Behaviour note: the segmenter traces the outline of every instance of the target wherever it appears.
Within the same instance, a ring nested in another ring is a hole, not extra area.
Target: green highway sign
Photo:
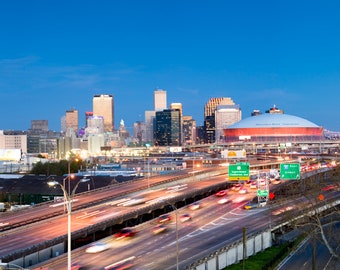
[[[269,193],[268,190],[262,190],[258,189],[257,192],[257,196],[261,196],[265,197],[268,196]]]
[[[300,178],[300,163],[289,163],[287,164],[280,164],[280,178],[284,180],[299,180]]]
[[[240,163],[233,164],[229,164],[228,171],[228,176],[229,180],[249,180],[250,178],[250,166],[248,162],[238,162]]]

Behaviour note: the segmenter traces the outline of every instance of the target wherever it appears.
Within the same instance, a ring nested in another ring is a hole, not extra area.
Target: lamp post
[[[67,243],[68,261],[67,266],[68,264],[67,270],[71,270],[71,219],[72,205],[73,197],[78,186],[81,182],[86,182],[90,180],[91,179],[85,178],[81,178],[77,183],[73,189],[71,193],[66,190],[65,186],[60,184],[59,182],[55,181],[48,182],[49,187],[50,186],[54,186],[59,185],[63,191],[64,197],[65,202],[66,200],[67,212],[68,219],[67,234],[68,232]]]
[[[150,171],[150,159],[151,158],[147,157],[148,161],[148,170],[147,168],[148,172],[147,180],[148,190],[150,186],[149,185]]]
[[[178,210],[172,203],[168,202],[167,202],[172,208],[175,212],[175,218],[176,216],[175,220],[176,228],[175,226],[176,230],[176,270],[179,270],[179,247],[178,230]]]

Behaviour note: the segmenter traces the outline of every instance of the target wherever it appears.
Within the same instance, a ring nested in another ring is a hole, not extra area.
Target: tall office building
[[[184,145],[192,145],[196,143],[196,122],[193,118],[192,120],[192,116],[183,116],[182,120],[183,124],[182,132],[183,142]]]
[[[227,97],[222,97],[218,98],[210,98],[208,102],[206,104],[204,108],[204,139],[205,143],[214,143],[215,141],[215,115],[216,107],[219,105],[235,105],[235,104],[231,98]]]
[[[48,120],[31,120],[31,130],[45,132],[49,131],[48,130]]]
[[[154,91],[154,110],[157,111],[161,111],[167,109],[167,98],[166,91],[161,89],[158,89]]]
[[[145,137],[146,127],[145,123],[140,121],[138,121],[134,123],[133,128],[133,136],[136,141],[140,144],[145,141]]]
[[[68,129],[72,129],[77,135],[78,133],[78,110],[72,109],[66,111],[65,120],[65,124],[66,132]]]
[[[93,112],[87,111],[89,112],[85,112],[85,127],[88,127],[88,119],[92,117],[93,117]]]
[[[183,110],[182,103],[171,103],[170,105],[170,109],[173,110],[178,109],[180,113],[180,116],[181,122],[180,124],[182,138],[181,136],[181,144],[183,144]]]
[[[231,125],[241,120],[242,116],[242,113],[239,105],[219,105],[216,107],[215,116],[215,137],[216,141],[220,142],[224,142],[223,129],[225,129]]]
[[[181,124],[180,126],[181,121],[180,110],[178,109],[171,110],[165,110],[156,112],[155,127],[155,145],[160,146],[178,146],[182,145],[181,140],[182,135],[181,132]]]
[[[93,116],[102,116],[104,119],[104,124],[105,130],[106,132],[110,132],[114,130],[114,100],[113,95],[102,94],[100,95],[94,95],[93,100]]]
[[[145,141],[148,142],[153,142],[154,140],[154,125],[156,112],[154,111],[145,111]]]

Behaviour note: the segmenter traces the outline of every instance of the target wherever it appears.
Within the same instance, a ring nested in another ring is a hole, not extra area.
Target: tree
[[[318,241],[324,243],[332,256],[338,260],[340,260],[340,253],[336,248],[340,243],[340,238],[336,237],[340,233],[336,233],[336,225],[340,219],[340,212],[337,206],[333,202],[337,200],[340,188],[339,176],[340,172],[339,168],[335,168],[328,172],[322,172],[300,180],[292,180],[285,188],[285,196],[294,196],[300,201],[294,207],[285,213],[283,218],[290,221],[291,226],[300,230],[313,238],[313,268],[314,270],[316,257],[315,255],[316,245]]]

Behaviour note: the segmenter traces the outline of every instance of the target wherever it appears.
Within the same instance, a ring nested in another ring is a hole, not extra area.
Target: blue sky
[[[122,118],[129,129],[136,120],[144,121],[144,111],[153,109],[153,91],[157,88],[167,90],[168,103],[182,102],[184,115],[192,115],[199,125],[203,125],[203,111],[205,103],[212,97],[230,97],[241,106],[243,118],[249,117],[253,109],[264,111],[275,105],[286,113],[304,118],[329,130],[340,131],[340,50],[340,36],[339,1],[272,1],[242,1],[198,1],[185,0],[160,1],[123,1],[105,0],[87,1],[5,0],[0,2],[0,115],[0,129],[28,130],[31,120],[48,120],[50,130],[60,131],[60,120],[66,110],[74,108],[79,111],[81,127],[85,124],[84,113],[92,110],[92,98],[94,94],[113,94],[115,99],[115,116],[116,126]]]

